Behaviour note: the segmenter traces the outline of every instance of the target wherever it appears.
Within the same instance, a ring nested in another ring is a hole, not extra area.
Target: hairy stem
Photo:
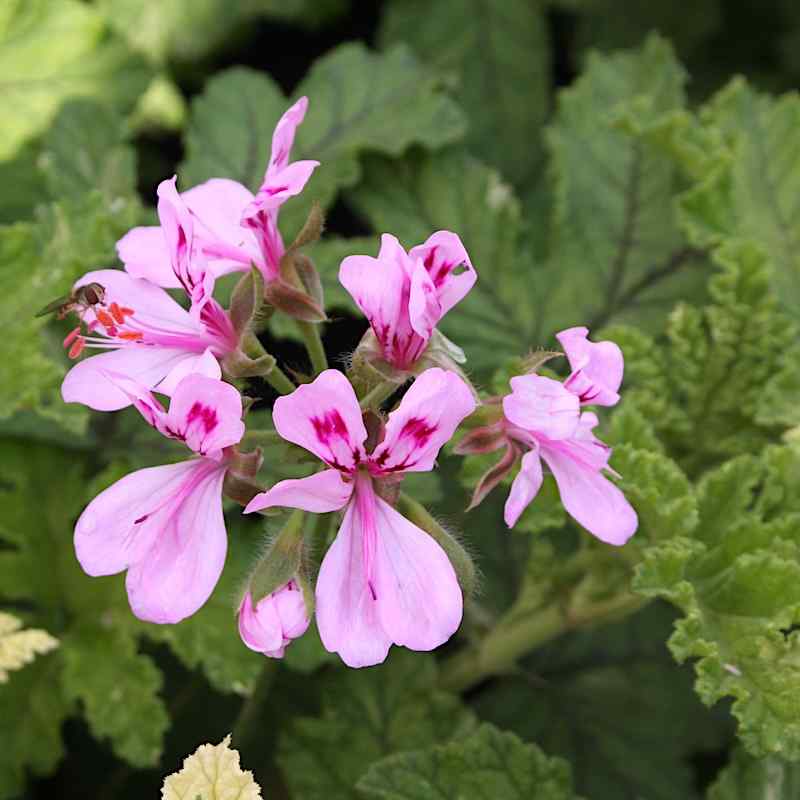
[[[378,409],[384,401],[397,391],[399,385],[393,381],[386,380],[379,383],[360,399],[360,406],[362,410]]]
[[[319,323],[314,323],[297,320],[296,324],[302,336],[304,344],[309,356],[314,374],[315,376],[328,368],[328,361],[322,343],[319,328]]]
[[[441,685],[448,690],[462,692],[471,688],[488,678],[511,671],[519,658],[563,634],[582,627],[626,616],[638,610],[649,602],[647,598],[625,592],[611,598],[587,605],[575,611],[569,611],[555,602],[538,613],[505,621],[501,619],[498,624],[484,639],[449,658],[441,665]]]
[[[276,365],[269,372],[262,376],[267,383],[281,395],[287,395],[292,393],[297,388],[287,375]]]

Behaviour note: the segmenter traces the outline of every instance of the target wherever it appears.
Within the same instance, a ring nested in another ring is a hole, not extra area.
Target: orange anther
[[[80,336],[73,343],[68,353],[69,359],[76,359],[80,355],[83,350],[86,343],[84,337]]]
[[[104,310],[99,308],[94,310],[97,318],[104,327],[113,327],[114,323],[114,320],[110,314]]]
[[[121,333],[120,333],[118,338],[125,340],[132,341],[137,341],[143,339],[143,333],[139,331],[126,331]]]
[[[65,338],[63,341],[63,347],[65,348],[69,347],[76,338],[80,333],[80,326],[73,329]]]
[[[124,316],[130,316],[134,314],[135,313],[133,309],[126,307],[122,307],[121,306],[120,311],[123,315]]]
[[[124,324],[125,320],[125,317],[121,309],[115,301],[110,304],[109,309],[115,321],[119,324]]]

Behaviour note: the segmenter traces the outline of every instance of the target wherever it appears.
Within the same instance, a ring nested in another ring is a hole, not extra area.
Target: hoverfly
[[[39,317],[54,313],[58,319],[63,319],[69,314],[75,311],[83,311],[98,304],[102,304],[105,297],[105,289],[100,283],[92,282],[73,290],[69,295],[63,296],[49,303],[34,315]]]

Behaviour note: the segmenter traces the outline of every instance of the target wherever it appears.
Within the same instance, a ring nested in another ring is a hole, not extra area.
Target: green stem
[[[478,644],[452,656],[442,664],[440,681],[443,687],[451,691],[463,692],[492,676],[510,672],[518,659],[535,649],[565,633],[589,625],[629,615],[647,604],[648,599],[625,592],[606,600],[586,606],[572,613],[555,603],[538,613],[505,623],[501,620],[493,631]]]
[[[288,395],[295,391],[297,387],[281,369],[276,365],[267,373],[262,376],[267,383],[281,395]]]
[[[296,323],[301,334],[310,359],[313,371],[315,376],[328,368],[327,358],[323,347],[319,330],[319,323],[314,323],[298,320],[297,319]]]
[[[239,750],[243,749],[261,728],[261,715],[267,698],[271,690],[278,668],[278,660],[265,657],[263,666],[252,694],[244,701],[233,727],[232,736],[233,745]]]
[[[360,406],[362,410],[376,409],[400,387],[395,381],[386,380],[379,383],[375,386],[365,395],[360,399]]]

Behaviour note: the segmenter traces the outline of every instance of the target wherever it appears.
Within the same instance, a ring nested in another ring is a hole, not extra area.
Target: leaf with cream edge
[[[706,795],[706,800],[793,800],[800,795],[800,765],[785,761],[775,756],[759,759],[751,757],[740,747],[734,751],[731,761],[720,773]]]
[[[87,4],[71,0],[53,3],[48,0],[10,0],[0,11],[0,91],[4,99],[2,118],[3,137],[0,146],[0,160],[13,156],[24,142],[45,130],[61,104],[67,99],[81,97],[95,98],[124,112],[130,109],[146,87],[150,74],[143,60],[129,52],[121,41],[110,38],[107,23],[101,12]]]
[[[379,55],[356,43],[343,44],[317,61],[293,94],[310,98],[308,113],[298,132],[293,154],[294,160],[313,159],[322,162],[302,196],[285,207],[287,235],[299,232],[314,200],[328,207],[339,189],[355,184],[362,175],[358,156],[366,149],[397,156],[414,143],[436,148],[461,138],[465,128],[464,118],[456,104],[439,89],[440,78],[420,64],[407,47],[399,46]],[[235,68],[216,75],[192,105],[192,113],[186,137],[187,155],[180,169],[183,184],[190,186],[217,176],[234,179],[256,192],[263,176],[274,126],[288,104],[282,92],[270,78],[251,70]]]
[[[58,641],[45,631],[27,628],[23,630],[21,620],[8,613],[0,611],[0,683],[7,683],[9,679],[9,673],[20,669],[32,661],[39,655],[45,654],[58,647]]]
[[[181,770],[165,778],[161,794],[162,800],[244,800],[261,800],[262,796],[259,785],[255,782],[252,772],[241,770],[239,752],[230,747],[231,736],[227,736],[221,743],[215,746],[208,744],[201,745],[193,754],[185,759]]]
[[[69,293],[74,281],[90,267],[113,263],[115,241],[137,221],[141,212],[138,200],[131,198],[119,198],[112,205],[97,191],[78,199],[69,200],[41,209],[36,221],[0,227],[0,323],[4,332],[4,357],[0,363],[0,417],[7,416],[18,410],[33,411],[58,423],[76,433],[85,431],[88,416],[85,409],[65,405],[60,398],[60,384],[68,364],[61,347],[61,339],[68,329],[65,325],[59,330],[44,317],[34,318],[35,313],[52,299]]]
[[[0,542],[0,599],[27,604],[36,610],[29,615],[30,624],[47,629],[62,642],[52,657],[40,660],[48,679],[40,681],[36,662],[18,675],[35,669],[27,702],[33,707],[53,707],[47,723],[10,703],[9,719],[15,720],[15,763],[7,766],[0,757],[0,786],[7,785],[23,766],[31,763],[39,772],[52,769],[60,754],[57,731],[63,717],[81,712],[96,737],[109,738],[115,754],[137,766],[156,764],[169,718],[160,695],[162,676],[150,657],[138,652],[139,627],[129,610],[119,578],[89,579],[83,574],[75,558],[70,530],[86,498],[85,461],[73,452],[31,443],[2,440],[0,444]]]

